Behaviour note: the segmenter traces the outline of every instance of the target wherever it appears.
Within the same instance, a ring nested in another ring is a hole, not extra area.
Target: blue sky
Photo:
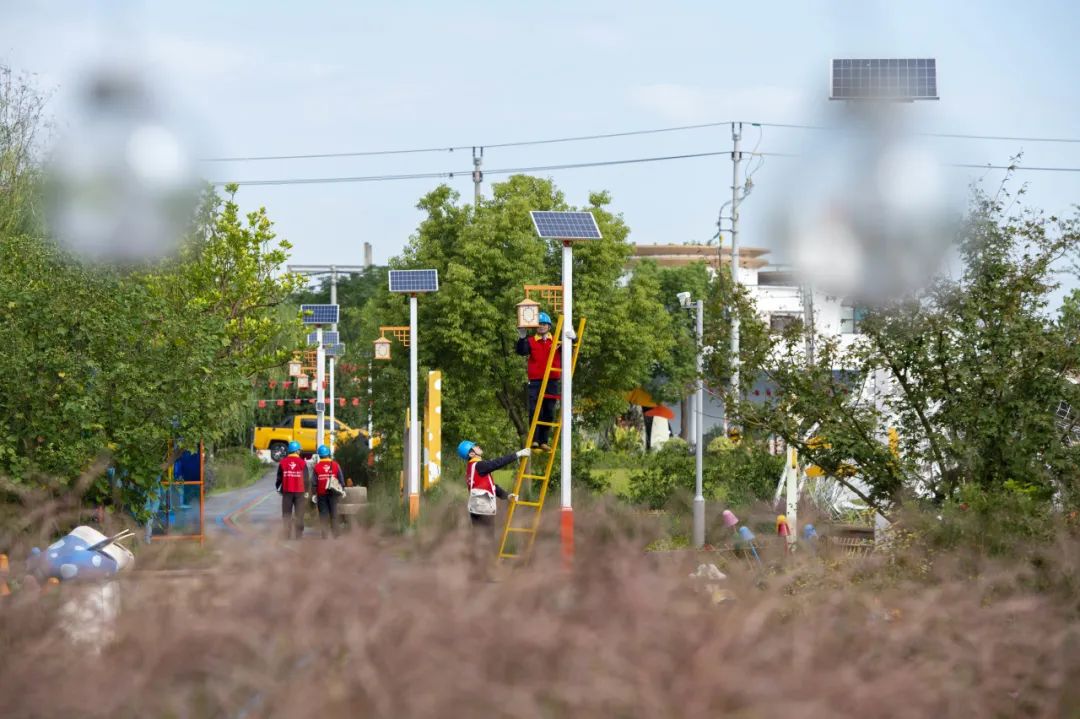
[[[389,3],[164,1],[128,4],[132,30],[105,36],[115,14],[98,2],[21,2],[0,12],[0,61],[39,75],[42,84],[60,89],[54,108],[63,124],[64,94],[77,70],[120,43],[137,55],[177,115],[204,138],[201,155],[218,156],[312,153],[494,143],[728,120],[815,123],[825,118],[829,57],[937,57],[941,101],[905,108],[922,130],[997,135],[1080,137],[1080,46],[1074,40],[1080,12],[1068,2],[666,2],[401,2]],[[265,205],[300,262],[360,263],[362,242],[371,241],[378,263],[399,252],[420,218],[413,205],[437,180],[245,188],[239,195],[244,206]],[[713,235],[719,205],[730,196],[730,161],[717,157],[663,163],[557,171],[550,174],[573,202],[584,202],[589,190],[608,189],[638,243],[701,241]],[[730,149],[730,130],[720,128],[581,143],[490,150],[484,154],[487,168],[627,158]],[[438,153],[385,157],[204,165],[209,179],[247,179],[463,171],[451,184],[471,199],[470,153]],[[949,161],[1002,163],[1022,148],[1027,164],[1080,167],[1080,145],[1041,145],[1017,142],[940,140],[932,147]],[[753,177],[757,188],[742,210],[744,244],[769,246],[766,224],[792,171],[789,161],[773,157]],[[1026,173],[1032,203],[1060,213],[1080,198],[1080,173]],[[767,128],[760,137],[760,150],[786,152],[804,150],[813,133]],[[747,150],[758,142],[757,130],[746,130]]]

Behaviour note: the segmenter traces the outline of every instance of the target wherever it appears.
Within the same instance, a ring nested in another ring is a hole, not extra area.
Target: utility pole
[[[731,232],[731,272],[733,291],[737,291],[739,284],[739,266],[738,231],[740,185],[739,180],[739,167],[741,160],[740,144],[742,128],[742,122],[732,122],[732,131],[733,148],[732,155],[733,168]],[[739,398],[740,376],[740,320],[737,308],[734,304],[731,308],[731,364],[732,368],[731,387],[733,399]],[[730,418],[731,410],[727,408],[725,414]]]
[[[807,367],[813,365],[815,356],[815,337],[814,304],[813,289],[809,282],[808,280],[802,284],[802,295],[804,319],[805,347]]]
[[[481,200],[481,186],[483,178],[483,173],[481,169],[484,147],[472,147],[474,170],[472,174],[474,185],[474,205],[478,210]],[[477,151],[479,148],[479,154]]]

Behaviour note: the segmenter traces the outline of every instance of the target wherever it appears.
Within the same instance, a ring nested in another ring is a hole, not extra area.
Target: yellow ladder
[[[517,472],[513,492],[520,497],[524,480],[537,481],[539,493],[535,500],[519,500],[510,504],[500,544],[498,557],[503,560],[527,557],[532,549],[539,526],[541,513],[547,493],[561,431],[561,410],[553,422],[543,422],[539,419],[556,353],[561,351],[563,319],[560,315],[554,331],[555,342],[549,355],[525,445],[531,448],[537,426],[542,425],[552,428],[549,445],[543,474],[529,474],[528,469],[531,457],[521,458]],[[575,371],[585,327],[585,321],[583,317],[579,322],[572,355],[571,374]],[[524,551],[508,551],[510,535],[522,535],[528,539]],[[519,509],[533,509],[531,520],[526,520],[527,526],[514,526],[514,518]]]

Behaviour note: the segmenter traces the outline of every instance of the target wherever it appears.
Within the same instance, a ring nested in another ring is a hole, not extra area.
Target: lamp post
[[[371,264],[361,265],[295,265],[291,264],[287,266],[289,272],[310,276],[326,274],[330,274],[330,305],[337,305],[337,286],[339,273],[353,274],[365,272]],[[335,446],[336,434],[335,409],[335,369],[337,349],[329,358],[330,434],[331,446]],[[324,355],[318,358],[317,375],[323,373]],[[323,419],[320,415],[319,420],[319,443],[322,444]],[[323,381],[322,376],[317,376],[319,393],[322,393]],[[336,333],[338,329],[336,321],[331,324],[330,330]],[[319,346],[319,351],[324,352],[321,340]],[[318,404],[322,405],[323,401],[321,395],[318,400]],[[365,244],[366,250],[370,245]]]
[[[704,385],[703,374],[704,370],[703,353],[703,300],[691,301],[691,292],[682,292],[677,295],[682,309],[696,309],[696,328],[697,356],[696,360],[697,378],[694,406],[695,479],[695,494],[693,502],[693,542],[695,547],[703,547],[705,539],[705,518],[703,488],[703,455]]]
[[[571,487],[572,481],[572,388],[573,362],[572,341],[576,339],[573,328],[573,241],[578,240],[600,240],[602,235],[591,212],[567,212],[531,211],[530,215],[539,238],[557,240],[562,244],[562,275],[563,331],[561,351],[561,451],[560,480],[561,498],[560,531],[564,561],[569,562],[573,556],[573,523]]]
[[[437,271],[433,269],[422,270],[390,270],[389,275],[389,291],[393,293],[408,294],[410,319],[409,329],[410,371],[410,384],[409,407],[410,412],[408,485],[410,522],[415,522],[419,514],[420,456],[419,444],[420,436],[420,427],[418,405],[418,338],[417,321],[418,305],[417,300],[418,294],[438,291],[438,280]]]

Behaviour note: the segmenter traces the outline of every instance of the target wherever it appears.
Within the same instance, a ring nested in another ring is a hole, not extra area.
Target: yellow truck
[[[278,461],[286,455],[288,442],[295,440],[301,444],[301,453],[308,454],[314,453],[317,447],[316,443],[318,424],[317,415],[313,414],[289,416],[274,427],[255,427],[253,446],[255,450],[269,450],[273,460]],[[357,436],[361,436],[367,441],[371,441],[366,430],[350,428],[339,420],[335,420],[336,427],[335,434],[336,443],[340,444]],[[331,426],[329,417],[324,417],[325,431],[324,442],[329,444]]]

